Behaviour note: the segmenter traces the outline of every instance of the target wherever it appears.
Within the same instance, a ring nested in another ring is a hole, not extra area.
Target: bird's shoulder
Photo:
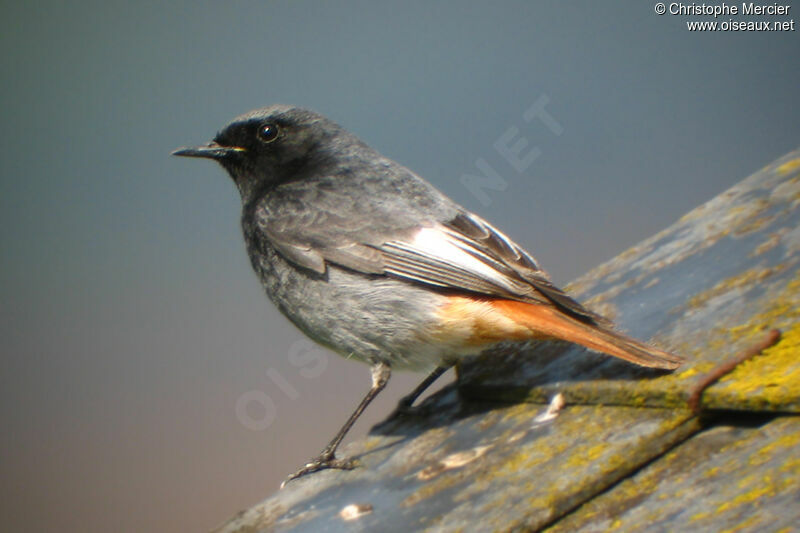
[[[379,160],[367,167],[346,167],[285,183],[264,192],[249,206],[245,206],[243,217],[259,231],[315,246],[334,246],[357,242],[365,244],[379,244],[385,240],[400,236],[421,225],[431,225],[453,219],[461,209],[426,181],[410,171],[388,160]]]

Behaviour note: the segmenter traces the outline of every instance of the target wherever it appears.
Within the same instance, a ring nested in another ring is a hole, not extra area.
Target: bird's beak
[[[244,152],[244,148],[232,146],[233,147],[223,146],[215,142],[211,142],[205,145],[194,147],[182,147],[172,152],[173,155],[177,156],[207,158],[217,160],[223,159],[237,153]]]

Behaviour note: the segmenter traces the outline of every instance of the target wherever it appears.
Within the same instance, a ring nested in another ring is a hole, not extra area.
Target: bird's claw
[[[346,459],[338,459],[334,456],[321,455],[306,464],[296,472],[287,477],[282,483],[280,489],[284,488],[289,482],[309,474],[322,470],[328,469],[351,470],[357,468],[359,465],[358,461],[350,458]]]

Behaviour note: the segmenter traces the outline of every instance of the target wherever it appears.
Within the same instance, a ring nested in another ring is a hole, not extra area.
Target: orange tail
[[[560,312],[554,307],[507,300],[491,300],[492,307],[517,323],[531,329],[531,338],[554,338],[578,344],[595,351],[601,352],[646,367],[666,369],[672,370],[679,367],[684,360],[680,357],[647,345],[632,338],[607,328],[584,323]]]

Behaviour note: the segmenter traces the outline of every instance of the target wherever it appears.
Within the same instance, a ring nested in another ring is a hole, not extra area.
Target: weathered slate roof
[[[668,228],[580,278],[569,289],[637,338],[647,338],[689,359],[675,374],[661,374],[632,366],[562,343],[547,343],[522,351],[515,347],[468,361],[459,368],[459,383],[430,398],[414,414],[393,418],[374,429],[371,435],[340,452],[358,456],[364,467],[353,471],[324,471],[299,480],[220,527],[219,532],[284,531],[472,531],[476,530],[629,531],[636,530],[709,531],[790,531],[800,523],[800,318],[800,152],[794,151],[688,214]],[[772,328],[782,329],[781,341],[741,364],[703,393],[699,415],[687,408],[687,399],[705,374],[758,341]],[[559,392],[568,404],[554,417],[543,417],[547,402]]]

